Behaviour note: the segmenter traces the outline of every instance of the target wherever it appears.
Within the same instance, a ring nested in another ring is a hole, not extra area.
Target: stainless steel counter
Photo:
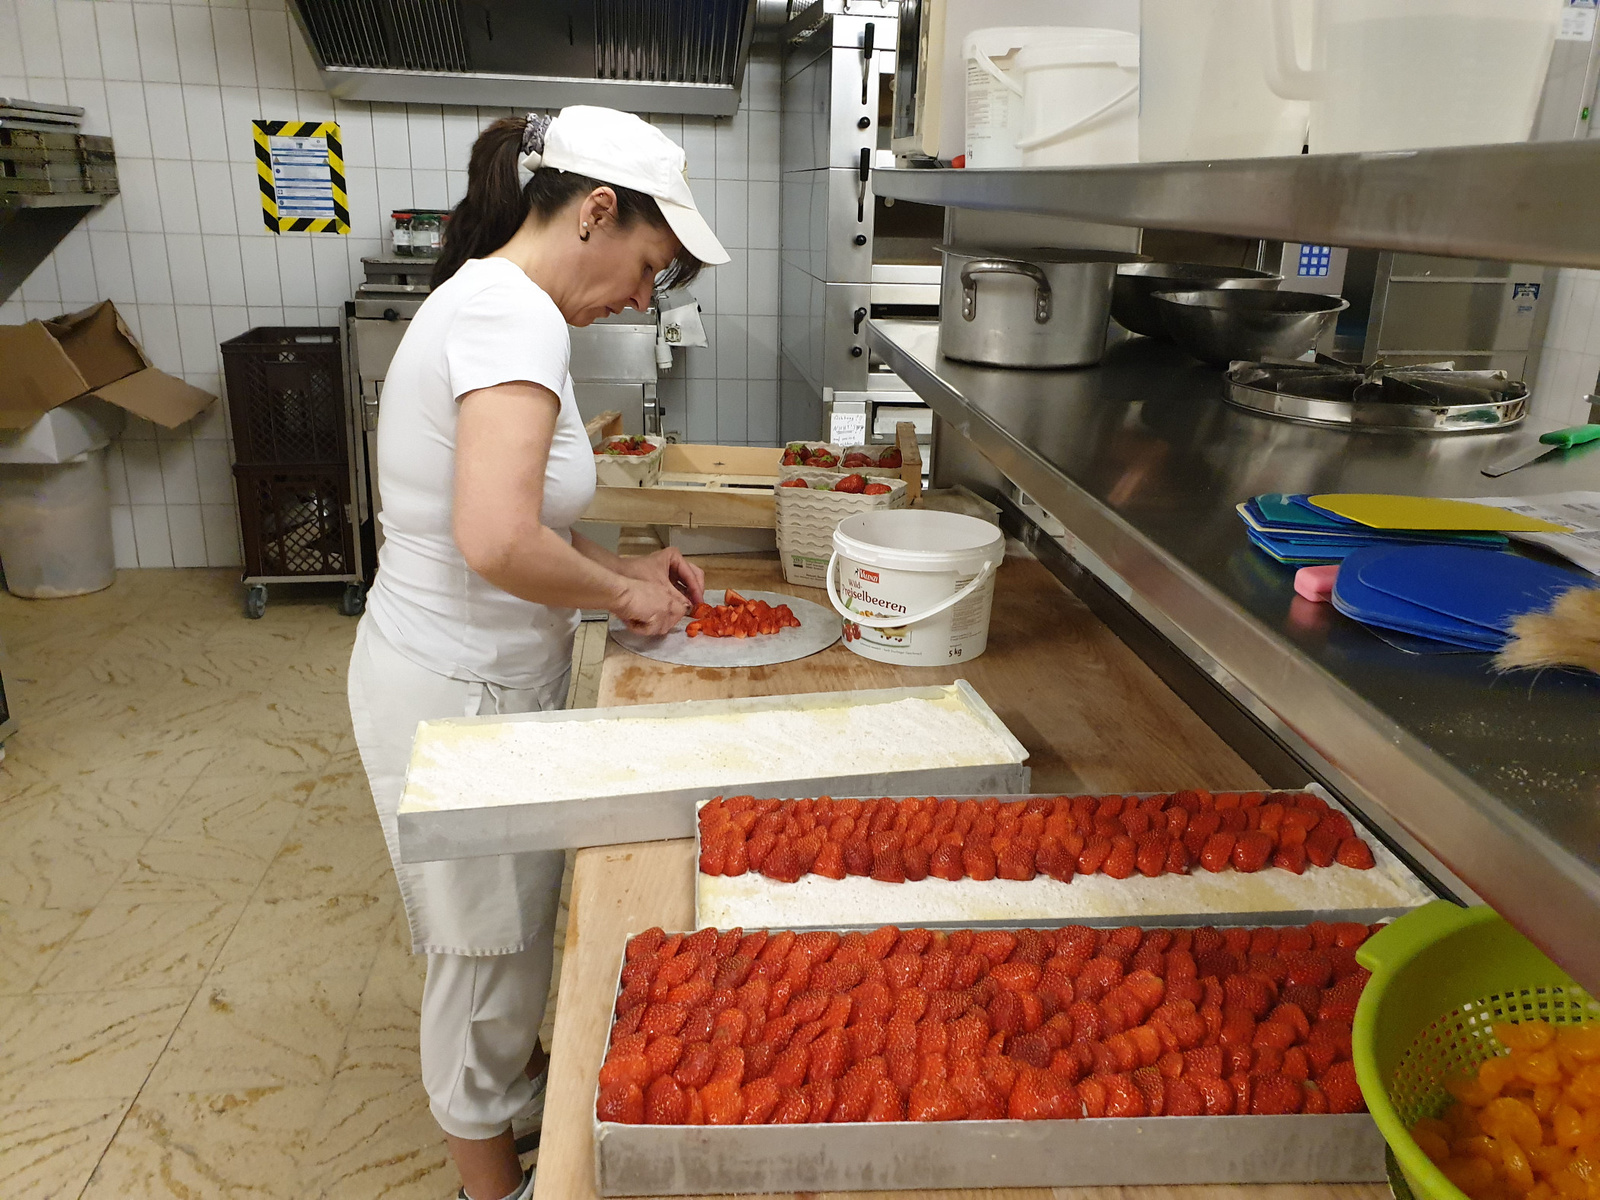
[[[1416,841],[1591,988],[1600,987],[1600,679],[1576,673],[1493,675],[1485,655],[1409,655],[1332,610],[1293,595],[1292,573],[1249,546],[1234,505],[1262,492],[1381,491],[1460,497],[1600,489],[1600,447],[1490,480],[1478,467],[1533,438],[1534,425],[1506,433],[1444,437],[1349,432],[1291,424],[1230,408],[1221,400],[1221,375],[1168,346],[1137,338],[1117,346],[1097,369],[1041,372],[992,370],[940,358],[936,323],[882,320],[869,323],[870,346],[996,467],[1066,526],[1065,546],[1378,825]]]

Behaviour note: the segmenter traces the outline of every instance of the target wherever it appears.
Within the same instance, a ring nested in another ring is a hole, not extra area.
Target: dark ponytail
[[[488,126],[476,139],[469,160],[467,194],[454,209],[444,231],[443,246],[430,278],[434,288],[448,280],[468,260],[488,256],[507,244],[530,215],[543,224],[573,201],[604,185],[617,195],[619,224],[626,229],[642,220],[659,229],[669,228],[653,198],[637,190],[548,167],[537,168],[525,185],[519,183],[519,164],[531,123],[521,118],[504,118]],[[657,281],[660,290],[687,285],[699,273],[702,263],[682,248]],[[534,117],[530,130],[542,149],[543,129]]]

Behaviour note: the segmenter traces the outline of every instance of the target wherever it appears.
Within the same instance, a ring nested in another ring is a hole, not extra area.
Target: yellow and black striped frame
[[[347,189],[338,122],[327,121],[281,121],[255,120],[253,124],[257,171],[265,227],[275,233],[302,232],[348,235],[350,231]],[[271,159],[269,139],[273,136],[326,138],[328,148],[328,159],[332,177],[332,193],[335,216],[331,218],[283,218],[279,216]]]

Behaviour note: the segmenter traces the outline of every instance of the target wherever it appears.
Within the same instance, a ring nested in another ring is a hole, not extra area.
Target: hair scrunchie
[[[551,116],[531,111],[527,116],[521,140],[522,157],[519,161],[519,170],[528,177],[541,166],[546,135],[552,120]]]

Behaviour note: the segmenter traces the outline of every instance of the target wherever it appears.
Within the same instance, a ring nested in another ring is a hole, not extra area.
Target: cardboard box
[[[91,394],[123,410],[171,429],[187,422],[216,400],[215,396],[153,367],[109,300],[94,307],[46,321],[33,320],[21,326],[0,326],[0,414],[0,429],[27,429],[50,411],[74,399]]]

